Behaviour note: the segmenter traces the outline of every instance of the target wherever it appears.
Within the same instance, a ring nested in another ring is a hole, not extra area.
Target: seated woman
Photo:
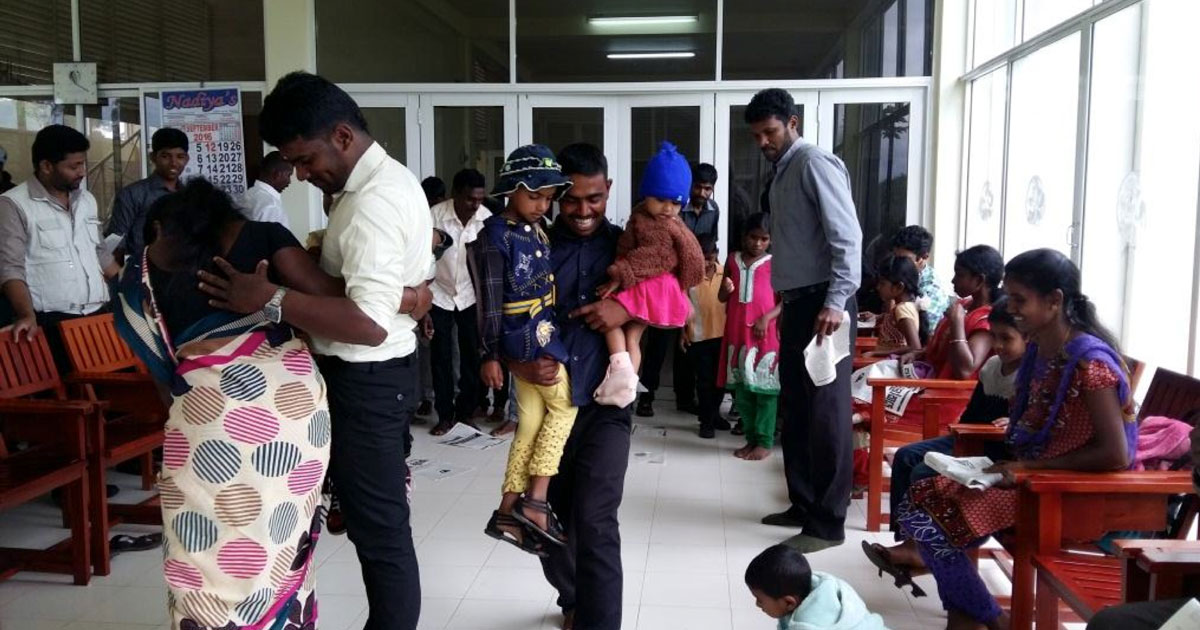
[[[995,248],[978,244],[957,254],[954,267],[953,288],[960,299],[949,307],[934,333],[922,350],[906,353],[899,358],[902,363],[916,363],[917,373],[923,378],[964,380],[976,378],[979,371],[992,352],[992,341],[988,319],[994,301],[1004,295],[999,286],[1004,273],[1003,257]],[[861,488],[867,486],[867,440],[860,432],[854,455],[854,485]],[[911,399],[902,417],[889,414],[888,421],[920,427],[924,416],[922,400],[917,395]],[[946,425],[956,422],[966,405],[942,404],[940,412],[940,423]],[[862,422],[871,412],[871,403],[855,400],[852,404],[855,423]]]
[[[312,554],[321,528],[321,481],[328,466],[331,431],[325,385],[315,366],[307,343],[268,309],[244,315],[217,309],[198,287],[197,271],[213,268],[215,255],[225,258],[233,270],[267,272],[274,281],[308,294],[288,320],[305,331],[350,343],[370,343],[377,335],[375,323],[344,297],[344,282],[324,274],[287,229],[278,224],[245,220],[228,195],[200,177],[154,203],[146,220],[146,248],[127,257],[119,282],[114,313],[119,332],[171,398],[159,485],[165,539],[164,568],[172,626],[258,628],[284,623],[289,616],[315,619]],[[424,308],[422,291],[408,288],[402,309]]]
[[[1005,285],[1015,322],[1031,340],[1017,375],[1006,442],[1015,459],[996,463],[989,472],[1047,469],[1083,471],[1113,471],[1130,467],[1138,438],[1127,371],[1112,335],[1098,323],[1094,307],[1080,291],[1080,270],[1058,251],[1039,249],[1018,255],[1006,267]],[[935,576],[943,606],[949,613],[948,629],[1007,628],[1008,621],[965,552],[995,533],[1014,526],[1017,491],[1007,483],[981,491],[969,489],[941,476],[914,482],[896,517],[904,535],[916,543],[916,549],[900,546],[885,550],[882,560],[895,571],[927,569]]]

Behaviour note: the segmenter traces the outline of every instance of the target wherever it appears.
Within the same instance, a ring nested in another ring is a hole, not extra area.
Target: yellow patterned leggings
[[[568,376],[564,366],[559,364],[559,382],[551,386],[534,385],[513,375],[518,413],[518,425],[511,447],[503,485],[503,492],[521,493],[527,490],[531,476],[552,476],[557,474],[565,443],[570,433],[577,414],[577,408],[572,403]]]

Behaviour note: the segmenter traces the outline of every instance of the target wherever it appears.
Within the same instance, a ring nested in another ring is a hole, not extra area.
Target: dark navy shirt
[[[118,192],[114,200],[111,216],[103,234],[107,235],[116,234],[124,237],[123,246],[127,254],[135,255],[139,253],[144,245],[145,220],[150,207],[157,199],[171,192],[167,187],[165,180],[154,172],[148,177],[124,187]]]
[[[607,268],[615,259],[617,242],[623,230],[605,221],[590,237],[580,238],[557,221],[550,229],[551,252],[556,288],[556,317],[561,338],[568,352],[567,368],[571,383],[573,404],[580,407],[593,403],[593,392],[603,378],[608,366],[609,352],[603,335],[591,329],[581,320],[567,317],[573,310],[597,300],[596,288],[608,279]]]

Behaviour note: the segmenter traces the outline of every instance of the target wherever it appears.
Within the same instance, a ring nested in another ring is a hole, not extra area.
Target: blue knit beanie
[[[678,202],[682,205],[686,204],[690,196],[691,180],[691,168],[685,157],[680,154],[672,143],[663,140],[658,152],[648,163],[641,184],[639,193],[642,198],[651,197]]]

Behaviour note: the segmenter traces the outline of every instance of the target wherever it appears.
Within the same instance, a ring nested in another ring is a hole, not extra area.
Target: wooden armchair
[[[1013,549],[1012,630],[1028,630],[1036,618],[1038,628],[1058,628],[1060,597],[1086,620],[1100,608],[1121,602],[1121,559],[1093,553],[1082,553],[1072,548],[1082,542],[1099,540],[1110,531],[1158,531],[1166,528],[1167,501],[1171,496],[1191,492],[1192,486],[1191,471],[1091,473],[1037,471],[1019,476],[1018,518]],[[1034,597],[1034,573],[1037,581],[1036,601]],[[1088,518],[1070,518],[1086,514]]]
[[[883,476],[884,448],[889,445],[903,445],[936,437],[942,433],[940,418],[943,406],[948,404],[965,405],[976,385],[975,380],[917,379],[869,379],[868,383],[872,388],[872,409],[866,425],[870,435],[868,458],[867,531],[878,532],[891,515],[882,512],[882,493],[890,490],[890,479]],[[919,387],[925,389],[920,395],[923,402],[923,424],[919,427],[887,423],[885,408],[885,389],[892,386],[907,387]]]
[[[1039,471],[1019,474],[1020,485],[1017,526],[1009,548],[1012,555],[1012,630],[1027,630],[1033,626],[1035,602],[1039,627],[1055,627],[1058,615],[1057,598],[1073,604],[1079,614],[1089,616],[1100,607],[1119,602],[1119,591],[1112,588],[1114,576],[1119,575],[1121,559],[1078,553],[1077,543],[1098,540],[1110,531],[1163,531],[1166,527],[1168,498],[1194,492],[1190,471],[1156,471],[1097,473],[1065,471]],[[1200,380],[1160,368],[1155,372],[1139,413],[1139,420],[1154,415],[1182,418],[1200,406]],[[1184,510],[1183,523],[1177,523],[1173,534],[1186,536],[1195,517],[1195,509]],[[1097,575],[1099,579],[1081,579],[1087,575]],[[1035,601],[1035,574],[1038,587]]]
[[[162,446],[168,410],[158,392],[157,387],[145,368],[116,332],[111,313],[67,320],[59,324],[73,372],[65,379],[85,400],[106,402],[105,421],[89,425],[89,471],[92,494],[93,527],[97,541],[103,548],[94,550],[97,574],[108,575],[110,559],[107,543],[110,527],[121,522],[161,524],[161,511],[154,497],[138,505],[110,504],[105,493],[107,469],[134,458],[140,462],[143,490],[152,489],[155,481],[154,452]]]
[[[64,501],[70,514],[71,537],[47,550],[0,548],[0,580],[23,570],[67,573],[73,575],[75,584],[86,585],[92,576],[89,565],[93,542],[90,525],[86,439],[86,426],[97,421],[101,406],[90,402],[66,400],[44,335],[40,330],[31,342],[14,342],[8,334],[0,336],[0,510],[18,506],[58,489],[64,490]],[[14,443],[19,442],[28,446],[19,451],[9,451],[5,437]],[[52,399],[28,399],[24,396],[51,393]]]

